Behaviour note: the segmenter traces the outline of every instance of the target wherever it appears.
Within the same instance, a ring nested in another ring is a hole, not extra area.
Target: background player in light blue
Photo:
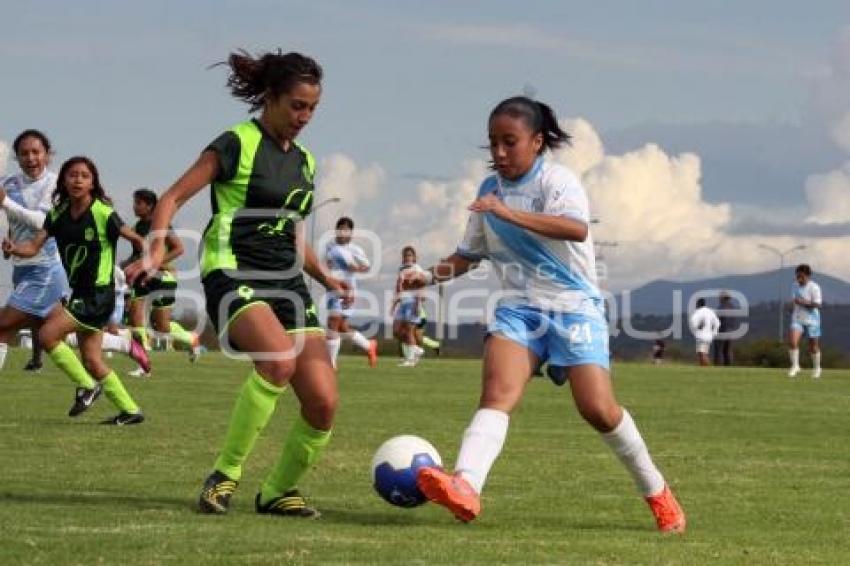
[[[403,289],[401,285],[403,275],[408,272],[415,273],[423,273],[422,268],[418,265],[416,250],[411,246],[405,246],[402,251],[402,263],[399,268],[400,277],[396,285],[396,295],[393,302],[394,319],[393,326],[394,335],[399,342],[401,348],[403,359],[399,366],[404,367],[414,367],[424,353],[424,349],[418,345],[417,330],[421,321],[421,298],[418,292]]]
[[[14,243],[22,243],[32,240],[43,224],[47,213],[52,206],[51,197],[56,185],[57,175],[48,169],[51,153],[51,145],[46,135],[37,130],[29,129],[18,135],[13,143],[13,150],[22,172],[0,179],[0,207],[7,215],[9,226],[9,240]],[[30,258],[11,257],[14,266],[12,276],[14,289],[5,307],[0,310],[0,370],[4,364],[10,340],[20,328],[38,328],[53,310],[59,307],[59,300],[69,292],[67,278],[58,255],[55,241],[51,237],[36,255]],[[33,348],[37,348],[37,332],[33,332]]]
[[[370,263],[361,247],[351,241],[354,228],[353,219],[346,217],[337,219],[335,239],[326,246],[325,261],[333,276],[349,284],[349,296],[345,297],[334,291],[327,292],[327,343],[329,355],[335,368],[342,337],[346,337],[356,346],[366,353],[371,367],[377,367],[377,341],[368,339],[357,330],[350,327],[349,320],[353,313],[352,304],[356,287],[356,274],[368,272],[370,268]]]
[[[812,271],[810,266],[806,264],[800,264],[795,270],[796,283],[793,289],[793,308],[789,332],[789,353],[791,361],[791,367],[788,372],[789,377],[794,377],[800,372],[799,357],[799,341],[804,333],[808,336],[809,351],[812,358],[813,366],[812,378],[819,379],[821,375],[821,355],[819,341],[821,335],[820,310],[822,303],[822,293],[819,285],[811,280]]]
[[[471,521],[481,512],[480,493],[505,440],[511,411],[519,404],[535,367],[544,362],[565,368],[575,404],[583,418],[596,429],[633,478],[650,507],[660,531],[681,533],[685,528],[685,515],[655,464],[630,414],[616,401],[608,371],[608,331],[597,283],[587,195],[576,176],[565,167],[544,161],[542,153],[569,141],[550,107],[524,96],[504,100],[492,110],[487,124],[494,174],[483,181],[477,198],[469,207],[471,213],[463,240],[454,254],[424,273],[407,272],[402,279],[405,287],[412,288],[462,275],[475,261],[488,258],[503,287],[485,345],[482,390],[479,407],[463,437],[453,475],[440,468],[422,468],[417,477],[418,486],[429,499],[449,509],[460,521]]]

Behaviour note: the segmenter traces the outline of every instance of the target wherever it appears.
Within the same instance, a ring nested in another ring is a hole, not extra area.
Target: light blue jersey
[[[502,285],[502,294],[487,332],[500,335],[522,345],[534,353],[540,361],[563,367],[592,364],[607,368],[609,363],[607,325],[604,314],[604,303],[597,284],[593,241],[590,235],[582,242],[556,240],[542,236],[500,219],[491,213],[473,213],[469,219],[464,237],[455,253],[470,260],[489,259]],[[509,208],[521,211],[573,218],[589,224],[590,218],[587,196],[577,177],[567,168],[538,158],[529,172],[514,183],[493,174],[481,184],[478,195],[494,194]]]
[[[398,297],[399,303],[395,312],[394,320],[410,323],[416,325],[421,321],[420,306],[420,300],[421,292],[413,290],[408,290],[398,292]],[[424,272],[420,265],[414,263],[412,264],[402,264],[399,268],[398,272],[409,271]]]
[[[3,178],[0,183],[6,193],[2,208],[6,213],[9,222],[10,238],[14,243],[22,243],[33,239],[36,232],[42,228],[47,213],[52,207],[52,194],[56,186],[57,174],[46,170],[38,179],[31,179],[22,173]],[[53,238],[49,238],[40,251],[31,258],[11,257],[13,265],[49,265],[59,262],[56,244]]]
[[[803,333],[807,334],[809,338],[819,338],[821,335],[821,320],[819,307],[806,307],[795,303],[791,319],[791,329]],[[795,299],[801,299],[818,305],[822,304],[822,293],[819,285],[809,279],[805,285],[801,286],[795,283],[792,292]]]
[[[356,290],[357,282],[355,268],[370,268],[370,263],[363,250],[358,245],[351,243],[341,244],[333,241],[328,243],[325,252],[325,260],[333,276],[346,282],[352,293]],[[342,300],[338,293],[331,291],[326,295],[328,313],[350,317],[353,312],[351,306],[343,305]]]
[[[67,277],[58,255],[54,238],[49,238],[39,252],[31,258],[12,257],[13,270],[12,277],[14,288],[7,302],[8,306],[39,318],[46,318],[61,299],[69,294]],[[1,207],[8,219],[11,240],[16,243],[22,243],[33,239],[37,231],[42,228],[46,215],[51,207],[51,200],[57,177],[53,172],[45,171],[38,179],[31,179],[22,173],[0,179],[0,184],[7,193]]]

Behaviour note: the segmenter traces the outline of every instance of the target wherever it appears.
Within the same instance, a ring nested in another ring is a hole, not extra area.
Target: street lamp
[[[806,249],[807,245],[803,244],[798,245],[783,251],[771,246],[763,244],[759,244],[759,248],[769,251],[777,255],[780,259],[779,278],[779,316],[778,339],[780,343],[783,342],[784,328],[784,311],[783,298],[785,295],[784,290],[784,282],[782,272],[785,266],[785,257],[793,252]]]

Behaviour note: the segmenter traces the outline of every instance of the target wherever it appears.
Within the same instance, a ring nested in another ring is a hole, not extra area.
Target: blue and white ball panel
[[[417,487],[416,480],[419,469],[423,467],[442,467],[442,462],[439,454],[431,444],[422,438],[410,435],[402,435],[390,439],[379,447],[372,461],[373,483],[375,489],[382,498],[393,505],[401,507],[414,507],[422,504],[427,500]]]
[[[608,342],[608,325],[601,313],[597,314],[590,312],[570,313],[547,311],[528,306],[505,306],[497,307],[493,320],[488,328],[488,333],[500,335],[517,343],[530,350],[543,362],[548,362],[551,366],[569,367],[588,364],[593,364],[608,370],[610,364]]]
[[[53,263],[16,266],[13,270],[13,281],[14,289],[8,300],[7,305],[25,313],[41,318],[45,318],[61,299],[68,296],[70,292],[66,274],[61,264],[57,262]]]

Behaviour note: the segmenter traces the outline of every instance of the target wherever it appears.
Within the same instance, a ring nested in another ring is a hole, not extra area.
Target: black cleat
[[[41,362],[37,362],[30,360],[25,366],[22,370],[29,372],[37,373],[41,372],[43,366]]]
[[[304,497],[299,493],[297,489],[293,489],[284,493],[282,496],[275,498],[265,505],[261,505],[261,494],[257,494],[255,501],[256,512],[260,514],[264,514],[309,519],[314,519],[318,518],[322,515],[317,509],[307,506]]]
[[[95,401],[100,395],[102,391],[102,387],[98,382],[93,389],[88,389],[80,387],[76,389],[74,405],[73,404],[68,413],[69,417],[74,417],[78,416],[87,410]]]
[[[556,386],[563,386],[567,382],[568,378],[568,368],[560,366],[547,365],[546,371],[547,375]]]
[[[145,421],[145,417],[141,412],[133,413],[128,413],[123,411],[115,416],[102,421],[100,424],[121,426],[128,425],[140,424]]]
[[[205,480],[199,500],[199,510],[201,513],[214,514],[223,514],[227,513],[231,496],[238,486],[238,481],[232,480],[222,473],[215,471]]]

